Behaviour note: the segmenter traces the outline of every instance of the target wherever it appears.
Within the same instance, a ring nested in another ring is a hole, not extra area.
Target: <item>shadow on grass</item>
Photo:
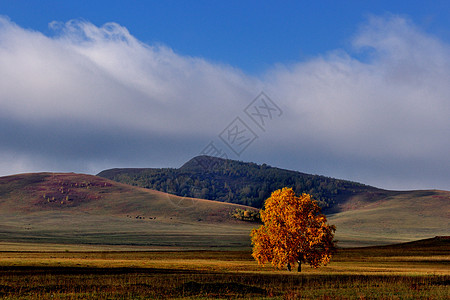
[[[15,273],[17,275],[40,275],[44,274],[55,275],[112,275],[135,274],[149,274],[147,275],[164,274],[168,275],[175,274],[186,275],[195,274],[210,275],[219,274],[221,273],[207,271],[183,269],[148,268],[124,267],[75,267],[33,266],[0,266],[0,276],[3,274],[7,274],[11,275]]]
[[[288,299],[305,298],[347,298],[351,299],[363,296],[369,298],[388,298],[394,294],[400,298],[447,299],[450,276],[423,275],[419,276],[338,274],[334,275],[304,274],[271,274],[228,272],[216,272],[186,269],[147,268],[77,267],[34,266],[0,266],[0,298],[23,299],[48,298],[52,297],[95,298],[107,299],[112,298],[148,299],[185,297],[192,298],[274,298],[284,297]]]

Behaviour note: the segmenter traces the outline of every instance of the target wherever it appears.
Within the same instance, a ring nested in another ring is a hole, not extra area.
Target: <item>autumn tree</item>
[[[253,229],[251,233],[253,249],[252,255],[261,265],[269,262],[274,266],[280,269],[287,265],[289,270],[296,262],[298,265],[298,271],[301,272],[301,263],[306,263],[317,269],[320,265],[325,265],[330,261],[332,254],[336,251],[335,242],[333,241],[335,229],[335,225],[328,225],[326,217],[320,213],[320,208],[315,200],[313,200],[309,194],[303,194],[297,197],[291,188],[283,188],[272,193],[265,203],[265,209],[261,211],[261,219],[264,224],[257,229]]]

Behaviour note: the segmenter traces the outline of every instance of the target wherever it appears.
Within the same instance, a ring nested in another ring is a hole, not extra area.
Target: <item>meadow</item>
[[[206,298],[235,299],[449,299],[450,267],[450,238],[441,238],[384,247],[358,248],[341,248],[328,266],[316,269],[304,266],[301,273],[276,270],[269,265],[259,266],[251,257],[249,232],[260,223],[245,222],[232,217],[237,209],[253,209],[245,206],[206,200],[179,197],[159,192],[125,185],[90,175],[41,173],[37,174],[25,174],[0,178],[0,299],[199,299]],[[336,237],[341,247],[352,245],[378,245],[412,240],[437,235],[448,235],[448,192],[435,191],[431,192],[415,192],[411,199],[404,194],[371,203],[359,198],[347,202],[348,209],[330,216],[329,221],[337,226]]]
[[[304,267],[301,273],[275,269],[268,265],[260,266],[252,259],[250,251],[134,251],[130,252],[118,251],[65,251],[41,252],[37,251],[21,252],[16,251],[0,252],[0,297],[4,299],[138,299],[155,298],[194,299],[210,298],[231,299],[413,299],[450,299],[450,256],[448,239],[431,239],[426,241],[382,247],[340,249],[329,265],[318,269]]]

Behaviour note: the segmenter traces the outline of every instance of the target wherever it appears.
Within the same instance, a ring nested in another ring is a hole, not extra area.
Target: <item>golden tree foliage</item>
[[[301,263],[306,263],[317,269],[320,265],[325,265],[330,261],[332,254],[336,251],[335,242],[333,241],[335,229],[335,225],[328,225],[326,217],[320,213],[320,208],[315,200],[313,200],[309,194],[303,194],[297,197],[291,188],[283,188],[272,193],[265,203],[265,210],[261,210],[261,219],[265,224],[257,229],[253,229],[251,233],[253,249],[252,255],[261,265],[270,261],[274,267],[281,268],[298,263],[298,270],[301,271]]]

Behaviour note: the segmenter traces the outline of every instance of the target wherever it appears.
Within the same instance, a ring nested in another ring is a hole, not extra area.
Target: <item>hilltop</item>
[[[199,156],[192,159],[179,168],[141,168],[113,169],[102,171],[97,175],[115,181],[132,185],[161,191],[184,197],[194,197],[239,204],[260,208],[273,191],[285,187],[292,187],[297,194],[309,193],[317,200],[326,213],[341,211],[343,203],[350,198],[362,194],[364,199],[377,199],[385,196],[389,192],[359,183],[322,176],[303,173],[269,166],[265,164],[260,165],[253,163],[244,162],[207,156]]]

